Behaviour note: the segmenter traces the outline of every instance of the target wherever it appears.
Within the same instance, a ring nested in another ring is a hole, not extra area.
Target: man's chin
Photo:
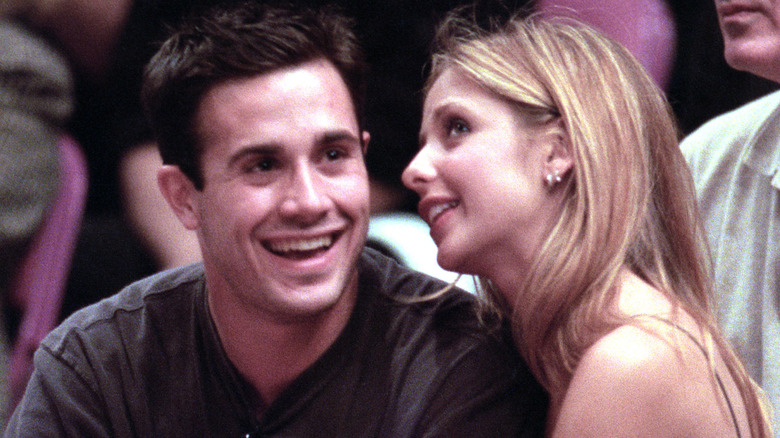
[[[725,44],[724,57],[728,65],[735,70],[742,71],[776,82],[780,83],[780,42],[770,44],[766,43],[747,40],[743,41],[739,39],[732,39]]]

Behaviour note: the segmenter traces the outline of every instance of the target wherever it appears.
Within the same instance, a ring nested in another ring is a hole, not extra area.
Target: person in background
[[[583,24],[540,17],[519,18],[487,31],[473,25],[466,15],[458,11],[442,25],[426,92],[420,135],[420,150],[403,174],[404,183],[420,195],[419,214],[431,225],[431,234],[438,247],[438,262],[443,268],[479,276],[487,296],[511,321],[516,346],[550,397],[547,437],[772,436],[763,395],[721,334],[712,313],[706,245],[697,214],[691,175],[679,150],[674,119],[661,90],[627,49]]]
[[[745,362],[748,372],[764,389],[775,408],[773,422],[776,431],[780,426],[780,173],[780,93],[774,92],[710,121],[684,139],[681,147],[691,169],[713,258],[718,312],[718,318],[728,338]],[[780,1],[772,0],[745,3],[719,0],[715,2],[724,43],[726,61],[734,68],[780,84]]]
[[[60,180],[58,140],[63,133],[74,108],[74,91],[73,78],[67,58],[52,43],[25,24],[15,19],[7,4],[0,6],[0,120],[0,322],[0,420],[0,427],[4,427],[11,401],[7,369],[7,358],[10,347],[18,332],[20,308],[12,293],[23,261],[55,198]]]
[[[369,216],[369,185],[364,159],[370,136],[363,128],[364,62],[347,18],[329,9],[273,8],[251,2],[217,9],[186,21],[169,37],[146,68],[143,97],[165,163],[158,171],[159,190],[184,226],[197,234],[204,262],[161,273],[131,285],[118,294],[75,313],[45,339],[35,356],[35,371],[4,435],[10,437],[70,436],[89,437],[126,436],[318,436],[471,437],[487,432],[499,436],[539,436],[546,414],[546,397],[497,328],[492,333],[478,317],[478,300],[463,291],[453,290],[422,300],[447,284],[407,269],[364,246]]]
[[[632,1],[610,0],[536,0],[536,9],[543,12],[546,16],[557,15],[571,17],[590,25],[623,45],[637,58],[662,90],[666,90],[672,76],[677,46],[677,32],[675,19],[669,4],[669,0],[636,0]]]

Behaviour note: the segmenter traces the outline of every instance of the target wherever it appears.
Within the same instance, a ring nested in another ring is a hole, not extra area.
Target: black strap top
[[[647,317],[664,323],[682,332],[699,348],[706,358],[709,358],[707,351],[694,335],[684,328],[674,322],[655,315],[645,314],[647,315],[638,315],[635,317]],[[716,370],[714,373],[715,378],[728,407],[737,437],[738,438],[742,437],[737,420],[735,412],[722,380]]]

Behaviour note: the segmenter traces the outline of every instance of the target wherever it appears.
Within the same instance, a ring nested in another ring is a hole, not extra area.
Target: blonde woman
[[[430,225],[442,268],[477,275],[490,300],[510,317],[515,343],[550,396],[549,437],[682,437],[766,437],[771,435],[763,395],[720,334],[713,317],[707,253],[698,217],[690,174],[678,147],[678,136],[671,111],[660,90],[626,49],[581,24],[550,21],[537,17],[513,20],[492,32],[482,32],[464,20],[452,17],[443,24],[427,87],[420,135],[421,149],[402,176],[405,184],[420,195],[419,213]]]

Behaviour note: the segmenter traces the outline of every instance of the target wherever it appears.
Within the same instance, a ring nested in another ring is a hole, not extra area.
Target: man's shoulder
[[[109,326],[111,331],[134,330],[139,331],[143,330],[142,324],[127,324],[128,320],[141,319],[152,314],[168,313],[168,320],[172,322],[180,321],[175,312],[191,312],[192,306],[181,305],[183,301],[192,303],[199,289],[203,287],[204,279],[202,264],[197,263],[192,265],[161,272],[139,280],[127,286],[116,294],[75,312],[70,316],[44,339],[44,345],[53,350],[60,349],[67,338],[76,334],[81,337],[90,337],[92,332],[96,335]],[[118,319],[125,320],[120,328]]]
[[[380,294],[393,297],[417,298],[431,295],[451,286],[442,280],[403,265],[393,258],[381,253],[374,249],[366,247],[361,254],[359,269],[361,280],[361,288],[374,287]],[[473,299],[473,294],[468,293],[456,287],[452,287],[456,295],[463,296],[468,300]]]
[[[681,148],[687,160],[693,162],[706,158],[712,159],[732,149],[732,145],[738,144],[747,146],[749,141],[759,132],[763,130],[768,121],[775,119],[780,109],[780,90],[748,103],[740,107],[716,117],[707,122],[686,137],[681,143]]]
[[[391,258],[367,247],[363,253],[360,266],[360,293],[370,294],[380,301],[382,308],[395,318],[408,319],[407,323],[427,325],[430,329],[461,335],[463,330],[474,332],[485,332],[485,319],[490,319],[487,314],[481,313],[482,303],[474,293],[467,292],[450,283],[407,267]]]
[[[497,316],[484,310],[478,297],[443,281],[405,267],[377,252],[369,249],[364,252],[361,264],[361,293],[371,295],[374,303],[372,307],[373,316],[371,324],[378,324],[383,327],[383,336],[389,336],[403,344],[408,342],[431,343],[437,345],[436,350],[443,354],[459,354],[477,349],[502,349],[507,346],[506,339],[499,336],[499,321]],[[373,265],[372,269],[366,269],[366,264]]]
[[[401,392],[396,398],[404,401],[406,408],[425,405],[426,409],[412,409],[415,413],[414,421],[407,417],[400,422],[425,424],[441,431],[443,436],[477,436],[490,429],[492,435],[515,436],[520,430],[527,436],[535,436],[542,428],[546,404],[546,396],[512,345],[510,334],[495,314],[484,311],[477,296],[454,287],[442,281],[381,258],[376,260],[386,274],[382,281],[385,286],[363,331],[372,341],[371,356],[383,358],[392,375],[398,376],[403,369]],[[475,418],[457,417],[470,412]],[[432,417],[443,423],[431,422]],[[492,407],[483,411],[489,403]]]

